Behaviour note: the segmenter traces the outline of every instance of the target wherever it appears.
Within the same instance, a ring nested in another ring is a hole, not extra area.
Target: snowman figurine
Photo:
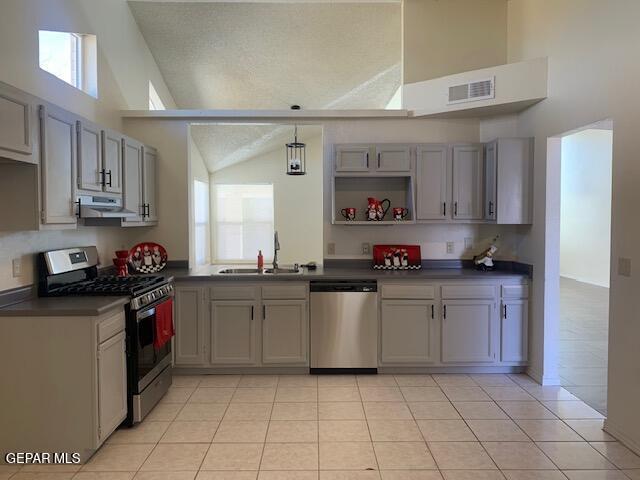
[[[496,236],[492,241],[489,247],[480,254],[474,257],[474,263],[477,269],[484,271],[494,270],[495,266],[493,261],[493,257],[499,248],[496,245],[499,236]]]
[[[158,266],[160,266],[162,262],[162,257],[159,248],[156,244],[153,248],[153,252],[152,257],[153,265]]]
[[[151,267],[153,263],[152,255],[151,250],[150,250],[148,245],[144,245],[143,250],[143,263],[145,267]]]

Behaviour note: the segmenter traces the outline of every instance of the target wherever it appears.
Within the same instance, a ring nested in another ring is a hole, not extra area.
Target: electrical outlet
[[[473,249],[473,238],[471,237],[466,237],[464,240],[464,244],[465,250],[469,250]]]
[[[327,253],[331,255],[334,254],[335,254],[336,249],[335,248],[335,243],[331,242],[327,244]]]
[[[618,260],[618,273],[620,276],[631,277],[631,259],[627,258],[619,257]]]
[[[364,255],[366,255],[370,254],[370,244],[368,243],[362,243],[361,247],[363,256]]]
[[[12,273],[14,278],[19,277],[22,275],[22,270],[21,259],[17,258],[12,260]]]
[[[449,254],[453,254],[454,252],[454,242],[450,241],[446,242],[446,253]]]

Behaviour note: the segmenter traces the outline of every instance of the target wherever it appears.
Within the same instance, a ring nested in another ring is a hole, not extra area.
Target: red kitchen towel
[[[166,344],[174,334],[173,317],[173,301],[171,297],[168,300],[156,306],[156,314],[154,348],[159,349]]]

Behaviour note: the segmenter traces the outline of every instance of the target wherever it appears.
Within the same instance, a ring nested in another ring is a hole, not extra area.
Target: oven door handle
[[[142,311],[136,314],[136,319],[137,323],[140,323],[140,321],[151,316],[155,315],[156,310],[155,307],[150,309]]]

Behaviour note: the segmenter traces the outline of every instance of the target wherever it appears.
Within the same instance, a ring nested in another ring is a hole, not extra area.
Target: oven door
[[[133,358],[135,365],[136,378],[133,378],[134,393],[141,393],[167,366],[171,364],[171,341],[167,341],[161,348],[157,349],[154,346],[154,341],[156,334],[156,307],[159,305],[168,301],[168,297],[135,312],[135,344],[132,348],[136,349],[136,353]]]

